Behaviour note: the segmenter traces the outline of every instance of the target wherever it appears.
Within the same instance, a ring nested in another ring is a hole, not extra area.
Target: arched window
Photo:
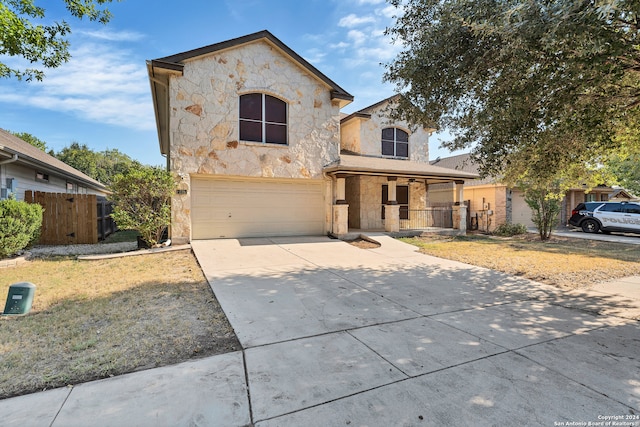
[[[386,128],[382,130],[382,155],[395,157],[408,158],[408,133],[398,128]]]
[[[261,93],[251,93],[240,96],[239,128],[240,134],[240,140],[267,143],[282,144],[286,145],[288,143],[287,134],[287,103],[275,97]]]

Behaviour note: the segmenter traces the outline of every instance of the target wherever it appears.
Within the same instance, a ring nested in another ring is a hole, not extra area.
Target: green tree
[[[39,149],[46,152],[47,148],[46,143],[33,135],[29,133],[23,132],[11,132],[12,134],[26,142]]]
[[[615,154],[607,161],[606,166],[612,175],[616,177],[618,183],[624,188],[628,190],[637,196],[640,195],[640,152],[631,153]]]
[[[402,51],[386,68],[385,79],[394,83],[401,95],[396,115],[410,121],[453,131],[455,139],[443,144],[451,149],[473,148],[472,154],[483,175],[500,176],[532,171],[550,184],[568,169],[586,176],[611,153],[624,144],[623,139],[615,137],[621,128],[635,129],[635,138],[627,138],[628,144],[638,144],[638,119],[640,115],[640,22],[638,2],[627,0],[578,1],[538,0],[389,0],[403,12],[388,33],[403,45]],[[513,173],[514,157],[524,153],[536,161],[531,164],[518,163],[519,170]],[[584,177],[573,175],[577,182]]]
[[[66,21],[50,23],[46,22],[46,10],[42,7],[36,5],[34,0],[0,0],[0,55],[15,56],[21,57],[33,64],[39,64],[34,68],[20,69],[8,67],[4,62],[0,62],[0,77],[15,77],[19,80],[24,78],[28,81],[33,79],[42,80],[44,76],[43,68],[55,68],[68,61],[70,57],[68,36],[71,32],[71,27]],[[109,10],[101,6],[113,0],[63,0],[67,11],[74,17],[80,19],[87,18],[91,21],[96,21],[105,24],[110,20],[111,16]]]
[[[154,246],[160,242],[163,234],[170,223],[171,212],[170,207],[170,201],[176,187],[175,181],[169,172],[159,167],[144,167],[129,170],[127,173],[114,176],[110,189],[112,193],[108,198],[114,202],[113,218],[121,229],[133,229],[138,231],[145,242],[150,246]]]
[[[556,192],[547,188],[524,187],[525,201],[532,210],[532,217],[531,219],[536,226],[541,240],[544,241],[550,238],[553,228],[557,225],[558,219],[558,215],[561,209],[561,199]]]
[[[125,173],[131,169],[142,167],[138,161],[132,159],[127,155],[116,149],[108,149],[102,152],[97,152],[92,150],[85,144],[81,144],[77,142],[73,142],[54,155],[55,157],[91,177],[106,185],[111,184],[112,180],[115,175]]]

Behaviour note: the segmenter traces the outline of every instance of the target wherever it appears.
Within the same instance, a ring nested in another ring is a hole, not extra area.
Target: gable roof
[[[475,174],[479,174],[479,167],[473,162],[469,153],[465,153],[463,154],[441,158],[439,157],[434,160],[430,161],[430,165],[438,166],[444,168],[453,169],[458,171],[471,173]],[[467,183],[472,186],[477,186],[489,184],[497,184],[497,180],[493,177],[487,177]]]
[[[184,62],[195,58],[261,40],[265,41],[274,46],[283,53],[303,68],[330,87],[332,91],[332,97],[343,100],[352,101],[354,97],[347,92],[332,80],[287,46],[267,30],[258,32],[233,39],[180,53],[150,61],[159,68],[167,66],[174,71],[181,70],[184,65]]]
[[[168,153],[168,75],[182,75],[185,62],[206,55],[260,41],[264,41],[275,48],[299,66],[304,69],[317,79],[325,84],[329,88],[332,100],[340,100],[341,107],[353,101],[354,97],[286,45],[267,30],[255,33],[165,57],[147,61],[147,68],[150,81],[155,114],[160,142],[160,147],[163,154]]]
[[[4,129],[0,129],[0,161],[15,158],[16,163],[44,170],[81,183],[97,190],[106,191],[106,186],[76,169],[26,142],[14,135]]]
[[[366,120],[371,118],[372,113],[379,107],[385,104],[389,104],[396,100],[401,95],[397,94],[377,102],[373,104],[348,115],[341,115],[340,120],[341,124],[345,124],[355,118],[364,119]],[[423,126],[423,128],[431,132],[436,131],[436,129]]]
[[[615,198],[623,198],[631,200],[635,200],[638,198],[635,196],[627,190],[623,188],[613,188],[614,191],[608,194],[608,198],[610,199]]]
[[[357,111],[348,115],[341,116],[341,124],[345,123],[349,121],[354,118],[360,118],[367,119],[371,118],[371,112],[376,108],[382,105],[391,101],[400,95],[394,95],[389,97]]]

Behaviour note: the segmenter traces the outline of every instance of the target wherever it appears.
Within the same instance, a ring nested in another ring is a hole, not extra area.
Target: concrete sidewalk
[[[603,421],[605,416],[628,416],[627,425],[640,425],[633,416],[640,413],[640,324],[632,318],[640,315],[640,276],[569,294],[552,287],[488,270],[416,253],[415,248],[381,234],[372,237],[383,244],[378,249],[363,250],[343,242],[322,237],[193,241],[193,250],[245,350],[74,386],[0,401],[0,425],[14,426],[194,426],[365,426],[554,425]]]

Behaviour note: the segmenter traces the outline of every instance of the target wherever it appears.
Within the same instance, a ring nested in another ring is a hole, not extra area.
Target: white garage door
[[[512,223],[517,224],[522,224],[528,227],[535,227],[535,226],[532,220],[532,212],[530,208],[525,201],[523,192],[518,191],[512,191]]]
[[[221,179],[194,177],[192,181],[192,239],[198,239],[305,235],[323,235],[325,213],[322,181],[314,180],[271,180]]]

